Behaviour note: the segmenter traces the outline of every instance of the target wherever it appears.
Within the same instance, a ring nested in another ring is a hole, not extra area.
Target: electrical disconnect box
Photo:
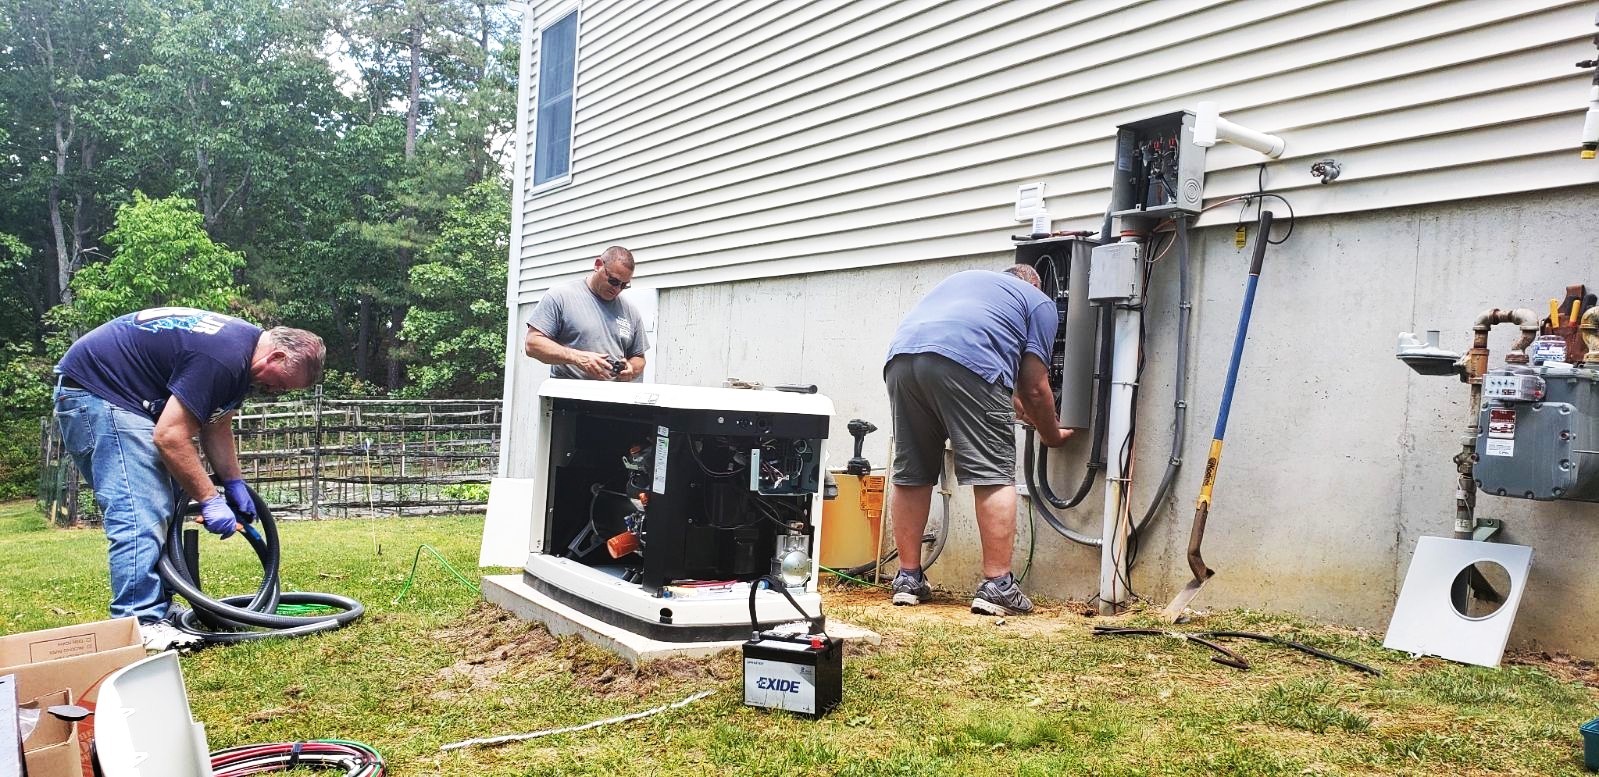
[[[1484,402],[1480,412],[1474,472],[1478,488],[1493,495],[1540,500],[1570,500],[1599,502],[1599,370],[1556,364],[1537,367],[1509,367],[1492,370],[1484,376]]]
[[[533,452],[544,485],[535,491],[530,552],[523,579],[537,591],[599,619],[654,639],[681,643],[747,638],[756,611],[760,628],[795,620],[788,598],[750,588],[764,580],[781,581],[803,611],[816,614],[808,630],[819,633],[823,623],[814,559],[819,542],[825,448],[833,405],[820,394],[550,379],[540,386],[541,418]]]
[[[1112,198],[1115,215],[1122,217],[1164,217],[1177,213],[1198,214],[1202,209],[1206,149],[1194,144],[1194,115],[1186,110],[1118,126]]]

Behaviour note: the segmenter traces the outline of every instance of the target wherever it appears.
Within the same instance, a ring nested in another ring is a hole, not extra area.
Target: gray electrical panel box
[[[1140,244],[1135,242],[1121,242],[1096,246],[1092,248],[1088,286],[1088,298],[1095,301],[1122,301],[1137,302],[1141,295],[1142,272]]]
[[[1478,488],[1488,494],[1545,501],[1564,500],[1599,502],[1599,370],[1568,366],[1492,369],[1484,378],[1485,386],[1498,389],[1487,393],[1480,413],[1474,472]]]
[[[1177,112],[1118,126],[1112,197],[1114,215],[1126,218],[1143,216],[1165,218],[1178,213],[1197,214],[1202,210],[1206,149],[1193,143],[1194,115],[1188,112]]]

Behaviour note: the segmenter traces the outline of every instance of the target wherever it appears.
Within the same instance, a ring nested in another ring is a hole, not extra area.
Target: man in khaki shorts
[[[975,614],[1014,615],[1030,612],[1033,606],[1011,576],[1011,555],[1015,537],[1016,508],[1014,420],[1033,421],[1045,446],[1060,447],[1073,432],[1058,426],[1047,366],[1058,323],[1056,304],[1039,290],[1039,277],[1029,265],[1015,265],[1002,272],[976,270],[959,272],[937,285],[902,321],[890,345],[884,375],[892,407],[895,441],[893,468],[894,500],[894,535],[901,566],[892,584],[895,605],[913,605],[926,600],[932,591],[921,569],[921,550],[933,489],[939,477],[946,439],[954,451],[957,484],[973,486],[982,552],[983,583],[977,588],[971,608]]]

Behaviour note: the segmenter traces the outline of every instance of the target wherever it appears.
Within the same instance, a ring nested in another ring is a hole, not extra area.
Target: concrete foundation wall
[[[1442,328],[1444,347],[1465,351],[1474,315],[1490,307],[1528,307],[1540,312],[1568,283],[1599,283],[1590,215],[1599,210],[1599,191],[1574,189],[1412,208],[1299,220],[1289,241],[1268,251],[1232,412],[1205,547],[1205,559],[1218,571],[1195,605],[1285,610],[1349,625],[1385,628],[1417,536],[1449,536],[1452,527],[1455,453],[1467,416],[1468,391],[1452,378],[1418,377],[1393,357],[1397,332]],[[959,269],[1008,265],[1011,253],[1002,246],[993,253],[969,258],[662,290],[655,364],[660,382],[713,385],[729,375],[766,382],[816,382],[839,408],[828,450],[835,467],[850,456],[844,421],[861,416],[879,425],[865,452],[878,467],[886,464],[890,422],[880,372],[886,346],[898,321],[932,285]],[[1248,272],[1248,248],[1236,250],[1231,226],[1196,231],[1192,261],[1194,316],[1184,466],[1166,502],[1143,534],[1132,581],[1138,595],[1161,604],[1190,576],[1182,557]],[[1511,641],[1599,657],[1599,573],[1599,504],[1533,502],[1481,496],[1478,516],[1505,520],[1504,540],[1534,547],[1533,570]],[[1168,457],[1173,413],[1177,257],[1172,250],[1157,265],[1151,287],[1134,469],[1136,515],[1142,516]],[[1090,598],[1097,592],[1098,550],[1068,543],[1039,520],[1028,589],[1056,597]],[[940,585],[961,590],[978,580],[978,550],[969,489],[956,490],[951,541],[930,576]],[[1057,494],[1076,488],[1087,434],[1052,461]],[[1100,486],[1064,519],[1091,535],[1099,534],[1102,500]],[[1014,564],[1025,565],[1030,542],[1024,506]],[[1496,366],[1513,338],[1503,327],[1490,338]]]

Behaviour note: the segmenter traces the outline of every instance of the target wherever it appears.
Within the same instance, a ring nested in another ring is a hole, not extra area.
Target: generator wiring
[[[821,565],[817,567],[822,571],[840,578],[859,584],[885,590],[892,590],[892,586],[866,580],[848,573],[844,571]]]
[[[454,577],[476,593],[481,594],[481,589],[465,577],[448,562],[439,551],[427,544],[422,544],[418,546],[410,573],[400,590],[391,603],[398,604],[404,597],[411,587],[415,579],[421,554],[424,549],[432,554]]]
[[[236,777],[277,772],[289,772],[304,768],[322,771],[342,769],[345,777],[383,777],[387,774],[385,764],[380,754],[368,745],[347,740],[325,739],[307,741],[246,745],[215,751],[210,754],[211,770],[215,777]]]

